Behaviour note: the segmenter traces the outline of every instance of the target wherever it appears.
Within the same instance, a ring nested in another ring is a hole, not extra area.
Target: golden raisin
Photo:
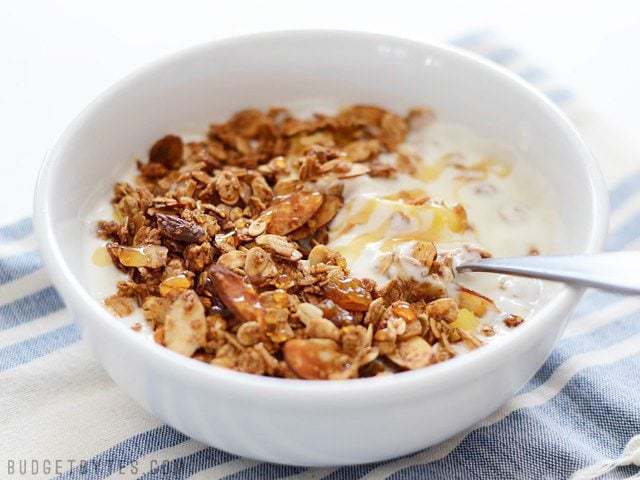
[[[361,281],[355,278],[343,278],[330,281],[324,286],[324,291],[326,296],[338,305],[346,310],[366,312],[372,300],[371,294],[364,287]]]

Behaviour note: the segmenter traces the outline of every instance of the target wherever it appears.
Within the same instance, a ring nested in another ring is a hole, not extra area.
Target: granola
[[[378,376],[426,367],[456,356],[463,349],[475,349],[496,333],[493,326],[482,323],[483,317],[501,315],[506,326],[512,329],[524,321],[520,316],[503,314],[491,299],[455,283],[453,253],[440,250],[431,239],[418,235],[406,250],[390,249],[375,264],[378,279],[353,275],[346,249],[329,246],[330,236],[352,234],[366,217],[356,217],[329,228],[345,208],[344,187],[357,178],[393,178],[399,172],[417,174],[417,158],[402,145],[411,130],[432,120],[432,111],[414,108],[404,117],[376,106],[353,105],[332,116],[317,114],[309,119],[298,119],[282,108],[238,111],[228,122],[211,125],[205,140],[186,142],[178,135],[167,135],[151,146],[147,163],[139,162],[136,182],[116,184],[113,191],[114,220],[100,221],[96,229],[115,267],[129,276],[104,303],[118,316],[130,315],[137,304],[152,330],[155,341],[176,352],[207,363],[259,375],[320,380]],[[396,202],[389,223],[405,231],[416,211],[431,216],[431,238],[446,231],[457,235],[472,230],[462,205],[449,206],[433,200],[423,192],[403,191],[389,198]],[[466,174],[476,174],[478,169],[467,169]],[[348,248],[364,248],[356,242]]]

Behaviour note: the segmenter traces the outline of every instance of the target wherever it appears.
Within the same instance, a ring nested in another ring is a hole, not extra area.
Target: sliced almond
[[[316,230],[328,224],[336,215],[342,206],[342,200],[340,197],[333,195],[327,195],[319,210],[310,218],[307,224],[311,230]]]
[[[267,228],[267,233],[278,235],[285,235],[303,225],[316,213],[323,203],[323,195],[319,192],[300,192],[292,193],[283,197],[276,198],[270,208],[265,211],[262,217],[270,219]]]
[[[483,317],[489,311],[496,311],[498,310],[494,302],[489,298],[473,290],[460,286],[458,294],[458,303],[459,307],[469,310],[479,317]]]
[[[259,321],[264,318],[265,311],[259,300],[257,293],[251,285],[247,284],[241,276],[226,268],[216,264],[210,267],[208,273],[211,279],[216,293],[227,308],[232,311],[241,322],[252,321]]]
[[[335,341],[327,339],[293,339],[288,341],[284,345],[284,358],[288,366],[301,378],[313,380],[325,380],[342,376],[350,367],[350,358],[346,355],[339,352],[338,345]]]
[[[165,329],[164,336],[165,345],[170,349],[176,352],[190,357],[197,349],[205,344],[206,340],[206,325],[204,308],[197,295],[193,290],[187,290],[177,297],[167,312],[164,324]]]

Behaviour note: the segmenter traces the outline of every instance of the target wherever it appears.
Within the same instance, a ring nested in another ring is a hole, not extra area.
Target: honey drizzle
[[[363,248],[370,244],[381,242],[378,248],[383,252],[391,251],[398,245],[405,242],[422,240],[427,241],[438,241],[444,239],[446,230],[451,233],[462,233],[467,229],[466,220],[449,207],[445,205],[433,202],[429,202],[419,205],[411,205],[396,201],[383,200],[371,198],[366,201],[364,206],[353,215],[337,233],[339,235],[347,232],[354,227],[368,222],[375,208],[383,202],[391,205],[393,211],[390,216],[380,223],[378,227],[372,231],[360,234],[347,244],[334,247],[348,258],[357,258],[361,253]],[[398,213],[403,214],[408,218],[417,221],[416,228],[409,231],[397,234],[390,238],[386,238],[391,221],[391,217]],[[425,213],[431,214],[426,218]]]
[[[476,179],[482,181],[487,180],[490,174],[492,173],[501,178],[505,178],[511,174],[513,166],[491,157],[487,157],[469,166],[465,166],[456,160],[457,158],[456,154],[446,154],[432,164],[422,164],[417,173],[417,177],[426,182],[436,181],[447,167],[456,168],[462,171],[469,171],[478,173],[481,175]]]

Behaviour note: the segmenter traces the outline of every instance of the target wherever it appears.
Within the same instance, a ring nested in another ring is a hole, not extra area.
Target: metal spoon
[[[557,281],[580,286],[593,287],[604,290],[632,295],[640,293],[640,251],[622,251],[608,253],[556,256],[538,256],[495,258],[482,259],[464,262],[455,268],[459,272],[468,271],[501,273]]]

